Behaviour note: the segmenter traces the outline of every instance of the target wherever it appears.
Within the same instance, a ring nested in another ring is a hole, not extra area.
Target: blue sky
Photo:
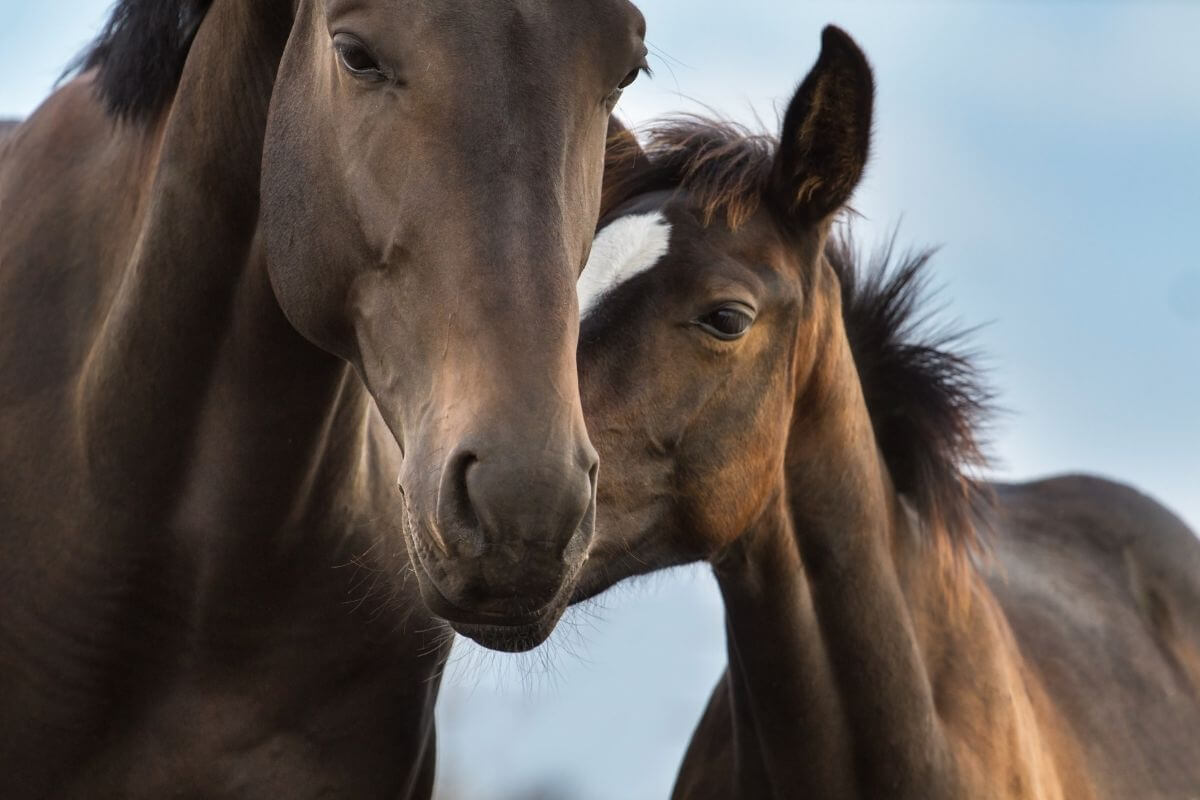
[[[876,241],[899,222],[901,243],[942,245],[934,266],[948,317],[984,326],[976,337],[1008,412],[993,432],[998,477],[1015,480],[1070,470],[1095,472],[1127,481],[1167,503],[1196,529],[1200,524],[1200,231],[1200,4],[1139,2],[853,3],[687,0],[644,0],[656,77],[630,88],[618,112],[635,123],[701,101],[734,117],[772,122],[817,54],[820,27],[835,21],[855,36],[875,65],[878,97],[874,159],[856,199],[861,237]],[[438,714],[443,786],[470,800],[516,799],[542,786],[550,797],[633,800],[665,797],[688,736],[724,660],[719,600],[705,571],[697,568],[650,579],[572,614],[546,650],[516,659],[459,647]],[[105,0],[56,0],[53,6],[0,0],[0,115],[26,115],[45,95],[62,67],[105,17]]]

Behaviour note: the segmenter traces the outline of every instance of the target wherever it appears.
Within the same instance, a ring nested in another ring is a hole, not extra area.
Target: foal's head
[[[926,352],[899,341],[907,332],[924,258],[916,258],[892,277],[856,282],[851,253],[828,238],[833,218],[850,198],[867,161],[873,97],[872,73],[863,55],[845,33],[828,27],[818,62],[798,89],[784,117],[779,138],[750,135],[732,125],[687,118],[654,128],[646,151],[627,133],[611,140],[602,223],[581,282],[581,383],[589,430],[606,464],[600,487],[600,526],[577,598],[597,592],[628,575],[719,555],[759,519],[770,501],[789,489],[786,479],[802,460],[807,470],[837,471],[839,456],[829,431],[847,428],[847,409],[863,409],[863,393],[873,394],[872,423],[881,442],[901,460],[899,485],[926,510],[959,490],[957,458],[974,446],[968,430],[960,442],[951,431],[975,402],[970,381],[956,383],[956,369],[970,378],[969,365],[931,347]]]

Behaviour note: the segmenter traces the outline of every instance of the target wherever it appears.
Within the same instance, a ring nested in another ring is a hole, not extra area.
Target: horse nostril
[[[445,467],[439,487],[437,506],[438,526],[449,554],[473,557],[481,555],[485,548],[480,529],[480,523],[471,500],[468,484],[468,474],[479,460],[475,452],[465,450],[455,453]]]
[[[588,475],[592,499],[594,499],[597,487],[599,466],[599,457],[597,452],[589,442],[586,449],[585,462]]]
[[[502,458],[473,458],[458,465],[457,473],[460,477],[455,486],[460,503],[455,509],[456,520],[475,526],[490,555],[518,564],[530,558],[552,557],[556,562],[580,529],[584,528],[590,538],[596,469],[596,462],[581,464],[580,459],[542,452],[531,458],[518,452],[505,454]]]
[[[583,513],[578,522],[575,530],[560,554],[561,561],[569,567],[582,562],[586,557],[594,533],[599,463],[594,451],[589,447],[592,457],[587,473],[587,493]]]

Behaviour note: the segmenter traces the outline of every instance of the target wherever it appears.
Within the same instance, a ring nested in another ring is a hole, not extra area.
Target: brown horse
[[[873,89],[869,64],[845,33],[827,29],[820,58],[790,103],[779,140],[690,118],[654,128],[645,151],[628,135],[612,144],[602,224],[582,280],[581,383],[589,428],[607,466],[600,494],[600,520],[579,596],[600,591],[626,576],[698,559],[710,560],[725,602],[729,664],[691,743],[674,795],[680,798],[954,798],[1173,798],[1200,798],[1200,543],[1170,512],[1128,488],[1081,476],[996,488],[993,508],[973,502],[983,491],[962,470],[980,462],[975,426],[990,402],[974,367],[946,338],[923,338],[916,324],[926,256],[859,274],[847,246],[828,239],[832,219],[849,199],[867,160]],[[991,528],[989,556],[974,544],[978,530]]]
[[[593,528],[596,457],[585,432],[577,384],[575,281],[587,256],[598,212],[607,121],[618,95],[644,65],[643,19],[627,0],[257,0],[122,0],[74,79],[6,137],[0,169],[0,746],[0,797],[426,797],[433,775],[432,707],[449,637],[439,617],[487,646],[529,648],[549,634],[569,598]]]

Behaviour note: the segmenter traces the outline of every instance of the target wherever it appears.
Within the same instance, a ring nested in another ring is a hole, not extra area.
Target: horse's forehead
[[[435,3],[396,3],[392,4],[404,8],[404,15],[413,22],[432,23],[435,32],[453,32],[477,44],[485,41],[509,47],[514,60],[525,61],[542,56],[561,59],[567,52],[538,53],[537,45],[577,46],[584,41],[592,41],[612,47],[624,35],[644,36],[644,17],[629,0],[441,0]]]
[[[689,205],[686,198],[672,192],[655,192],[641,197],[622,208],[618,216],[599,230],[594,240],[591,253],[577,286],[581,320],[597,308],[607,294],[641,275],[656,269],[674,269],[686,262],[690,275],[707,275],[720,282],[719,274],[756,287],[762,296],[798,296],[803,293],[798,272],[794,268],[795,246],[780,231],[769,212],[761,210],[736,229],[731,229],[716,220],[706,225],[703,221],[703,211]]]
[[[577,285],[581,319],[593,310],[604,295],[639,275],[655,267],[670,249],[672,226],[661,208],[623,215],[605,226],[595,237],[590,255]]]
[[[760,210],[735,231],[715,220],[705,225],[703,210],[691,206],[686,197],[671,191],[659,191],[641,196],[621,207],[618,216],[605,224],[596,234],[591,253],[577,286],[581,318],[595,309],[602,298],[616,288],[661,265],[666,269],[668,253],[685,254],[690,258],[700,258],[695,267],[714,259],[713,263],[745,263],[763,280],[773,284],[781,278],[778,252],[786,246],[767,213]]]
[[[467,59],[471,67],[478,67],[482,58],[494,69],[503,63],[545,73],[538,77],[543,81],[550,77],[549,68],[572,65],[602,69],[610,59],[626,60],[627,50],[644,37],[645,19],[629,0],[420,0],[316,0],[323,5],[325,20],[356,20],[370,33],[373,27],[380,37],[390,36],[402,42],[410,58],[420,59],[422,53],[437,52]],[[486,70],[473,74],[475,80],[487,76]]]

